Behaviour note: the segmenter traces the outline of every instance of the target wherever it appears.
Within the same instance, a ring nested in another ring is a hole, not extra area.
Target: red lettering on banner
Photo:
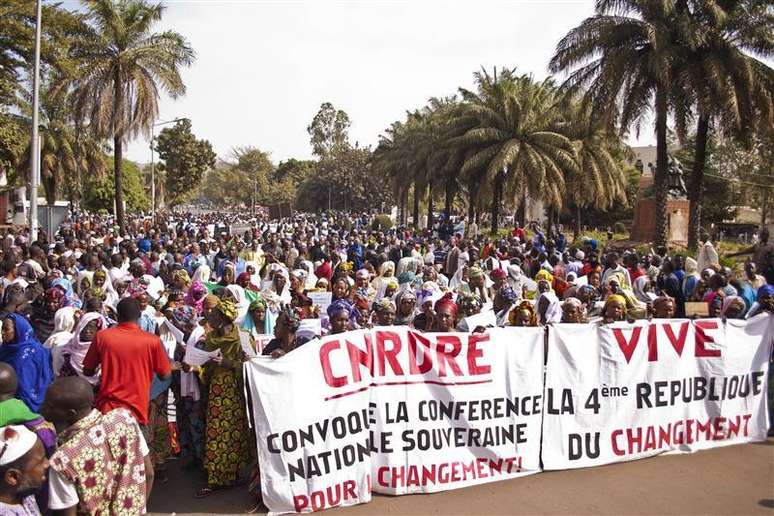
[[[376,341],[377,353],[379,361],[379,376],[386,376],[386,362],[389,362],[392,372],[396,375],[404,375],[403,371],[398,361],[397,356],[402,346],[400,338],[396,332],[377,331],[376,334]],[[391,342],[393,346],[389,349],[385,348],[385,342]]]
[[[355,383],[362,381],[360,366],[364,366],[369,372],[372,377],[374,371],[373,364],[373,349],[371,344],[370,335],[365,334],[366,350],[362,350],[349,341],[345,341],[352,372],[352,378]]]
[[[480,343],[489,342],[491,337],[486,333],[475,333],[468,336],[468,349],[467,354],[468,370],[471,375],[478,375],[489,374],[491,371],[491,365],[479,365],[477,360],[483,357],[483,351],[479,346]]]
[[[301,512],[310,508],[314,512],[328,508],[337,506],[346,501],[359,499],[356,491],[357,483],[353,480],[347,480],[342,483],[327,487],[323,490],[313,491],[307,495],[303,494],[297,495],[293,497],[293,501],[295,512]]]
[[[347,385],[348,382],[346,377],[344,376],[339,377],[334,375],[331,367],[330,354],[333,350],[339,349],[340,345],[338,340],[331,340],[322,345],[320,349],[320,357],[321,365],[326,383],[332,387],[341,387]]]
[[[695,357],[720,357],[721,353],[720,349],[707,349],[706,344],[715,342],[712,336],[707,334],[706,330],[718,329],[717,322],[709,320],[704,320],[702,321],[695,321]]]
[[[423,360],[421,366],[417,360],[417,355],[418,343],[424,344],[425,350],[430,348],[430,340],[415,332],[408,332],[409,350],[409,370],[410,374],[423,374],[429,371],[432,367],[432,362],[429,354],[425,351],[422,352]]]
[[[664,324],[662,325],[667,336],[671,344],[678,356],[681,356],[683,351],[687,336],[689,325],[688,321],[680,323],[679,335],[675,336],[673,329],[671,324]]]
[[[625,451],[620,449],[617,444],[617,437],[623,434],[623,430],[614,430],[611,435],[611,442],[613,451],[616,455],[620,456],[625,454]]]
[[[456,356],[460,353],[461,347],[461,343],[459,337],[452,335],[440,335],[437,337],[436,352],[438,371],[438,377],[446,376],[446,363],[448,363],[450,368],[455,376],[462,376],[463,374],[456,360]],[[446,348],[447,344],[451,344],[452,348],[449,352]]]
[[[640,325],[633,328],[631,338],[627,341],[621,329],[616,327],[612,330],[619,347],[623,353],[627,363],[629,363],[633,353],[638,343],[642,328]]]

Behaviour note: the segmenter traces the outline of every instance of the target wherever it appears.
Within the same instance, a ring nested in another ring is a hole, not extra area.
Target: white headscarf
[[[99,372],[92,377],[83,375],[83,362],[92,342],[80,341],[80,334],[87,324],[95,320],[102,321],[101,329],[105,329],[108,324],[107,320],[102,314],[94,312],[88,312],[81,317],[69,342],[63,348],[63,353],[69,356],[70,364],[77,374],[93,385],[98,385],[100,377]]]
[[[63,364],[62,348],[72,339],[75,322],[74,317],[77,309],[73,307],[64,307],[56,311],[54,318],[54,331],[46,341],[43,346],[51,350],[53,370],[58,372]]]
[[[231,284],[226,287],[226,290],[230,292],[235,301],[237,312],[237,316],[234,322],[238,325],[241,325],[248,311],[250,303],[246,296],[244,288],[235,284]]]

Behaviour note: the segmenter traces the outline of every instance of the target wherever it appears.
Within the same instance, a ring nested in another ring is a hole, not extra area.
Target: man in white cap
[[[0,515],[37,516],[41,514],[34,496],[41,488],[45,479],[49,464],[43,444],[34,432],[21,425],[8,425],[0,429]]]

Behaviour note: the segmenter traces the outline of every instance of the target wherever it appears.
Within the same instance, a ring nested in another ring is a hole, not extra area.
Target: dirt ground
[[[768,514],[774,516],[774,438],[765,442],[727,447],[684,455],[664,455],[632,462],[579,470],[546,472],[523,478],[497,482],[435,494],[394,497],[375,495],[371,503],[357,506],[326,511],[330,515],[354,516],[370,514],[452,515],[463,514],[545,514],[549,515],[610,514]],[[204,480],[202,474],[182,471],[175,461],[170,467],[168,484],[155,486],[148,508],[154,514],[242,514],[252,503],[244,487],[215,493],[206,499],[198,500],[193,496]]]

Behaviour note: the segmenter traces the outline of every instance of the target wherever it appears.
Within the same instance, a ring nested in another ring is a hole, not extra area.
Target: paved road
[[[460,514],[764,514],[774,516],[774,438],[762,443],[733,446],[686,455],[662,456],[621,464],[570,471],[549,472],[512,480],[493,483],[436,494],[395,497],[375,496],[370,504],[327,511],[328,515],[353,516],[369,514],[455,515]],[[241,514],[252,502],[243,488],[216,493],[204,500],[195,500],[193,495],[204,479],[199,474],[175,471],[172,467],[169,484],[155,488],[148,509],[155,513],[200,514]]]

